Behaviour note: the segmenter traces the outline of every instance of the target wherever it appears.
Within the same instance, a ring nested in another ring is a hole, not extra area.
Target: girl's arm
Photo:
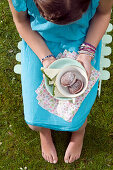
[[[110,19],[111,15],[111,9],[113,4],[113,0],[100,0],[99,5],[97,8],[96,12],[94,16],[91,21],[89,29],[86,37],[85,42],[92,44],[93,46],[97,47],[97,46],[105,33],[106,30],[109,24]]]
[[[23,38],[30,47],[39,58],[40,60],[44,57],[48,55],[52,54],[48,48],[46,44],[41,36],[38,32],[34,31],[31,29],[29,16],[26,10],[25,12],[21,11],[23,12],[17,12],[14,8],[12,2],[12,0],[8,0],[11,11],[13,16],[13,20],[16,26],[17,30],[22,38]],[[53,62],[53,60],[56,60],[52,57],[48,59],[52,60],[50,61]],[[44,63],[46,60],[46,59],[42,62]]]
[[[105,33],[106,30],[109,24],[110,19],[111,15],[111,11],[113,3],[113,0],[100,0],[99,5],[97,8],[96,12],[90,23],[90,24],[86,37],[85,42],[89,43],[96,47],[97,47],[97,46]],[[83,64],[88,74],[88,77],[90,77],[91,72],[90,67],[91,69],[91,57],[85,54],[80,54],[79,56],[78,54],[77,60]]]

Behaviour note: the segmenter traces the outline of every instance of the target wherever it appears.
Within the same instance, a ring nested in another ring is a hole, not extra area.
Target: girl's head
[[[81,18],[83,13],[88,9],[89,4],[91,0],[34,0],[39,11],[42,16],[47,20],[52,22],[56,24],[63,25],[68,24],[77,20]]]

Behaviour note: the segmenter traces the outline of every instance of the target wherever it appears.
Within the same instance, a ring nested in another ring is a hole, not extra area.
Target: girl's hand
[[[56,60],[55,57],[49,57],[51,58],[47,58],[43,61],[42,65],[43,63],[43,67],[47,68],[48,66]],[[43,77],[45,80],[45,75],[43,73]]]
[[[43,67],[47,68],[50,64],[54,62],[56,59],[55,57],[49,57],[51,58],[47,58],[43,61],[42,65],[43,63]]]
[[[89,55],[85,54],[79,54],[76,60],[81,63],[84,67],[87,73],[88,77],[89,80],[91,73],[91,59],[92,59]]]

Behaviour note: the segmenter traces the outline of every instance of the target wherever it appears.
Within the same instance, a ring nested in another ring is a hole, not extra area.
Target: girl
[[[9,4],[17,30],[22,38],[21,62],[22,68],[21,77],[22,87],[22,91],[24,107],[24,112],[25,120],[29,127],[33,130],[40,132],[42,155],[45,160],[51,163],[56,163],[58,160],[57,154],[51,135],[51,130],[49,129],[64,131],[68,131],[72,132],[71,138],[68,146],[65,153],[64,160],[67,163],[71,163],[78,159],[81,153],[85,129],[87,122],[87,117],[91,109],[96,97],[97,93],[98,85],[98,80],[79,108],[71,123],[65,121],[61,118],[43,109],[38,103],[36,99],[36,95],[35,91],[40,84],[43,78],[42,73],[40,70],[41,66],[47,67],[54,61],[58,53],[62,52],[66,49],[71,52],[74,51],[78,52],[80,45],[85,42],[85,47],[91,48],[96,49],[95,58],[95,63],[87,49],[84,53],[78,55],[77,60],[83,64],[86,70],[89,78],[90,76],[90,71],[91,63],[95,68],[95,69],[99,70],[100,57],[101,47],[101,40],[108,26],[110,19],[111,13],[111,9],[113,4],[113,0],[61,0],[63,1],[57,0],[8,0]],[[53,55],[50,57],[44,58],[49,55]]]

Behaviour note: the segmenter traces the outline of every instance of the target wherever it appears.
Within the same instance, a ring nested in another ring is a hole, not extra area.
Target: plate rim
[[[81,70],[82,68],[85,72],[87,76],[87,73],[85,69],[82,64],[78,61],[74,59],[69,58],[61,58],[56,60],[47,67],[50,68],[56,64],[56,66],[58,61],[59,63],[62,59],[62,61],[65,60],[69,61],[70,60],[72,62],[74,60],[74,62],[73,62],[75,66],[75,62],[78,63],[80,63],[78,64],[82,67]],[[75,97],[56,97],[52,95],[48,89],[47,80],[46,76],[45,79],[45,84],[46,88],[50,95],[56,99],[61,100],[72,100],[72,98],[77,98]],[[69,65],[65,65],[68,66],[72,65],[69,63]],[[63,67],[62,65],[61,70]],[[60,68],[59,67],[59,69],[60,69]],[[65,67],[65,66],[64,66],[64,67]]]

